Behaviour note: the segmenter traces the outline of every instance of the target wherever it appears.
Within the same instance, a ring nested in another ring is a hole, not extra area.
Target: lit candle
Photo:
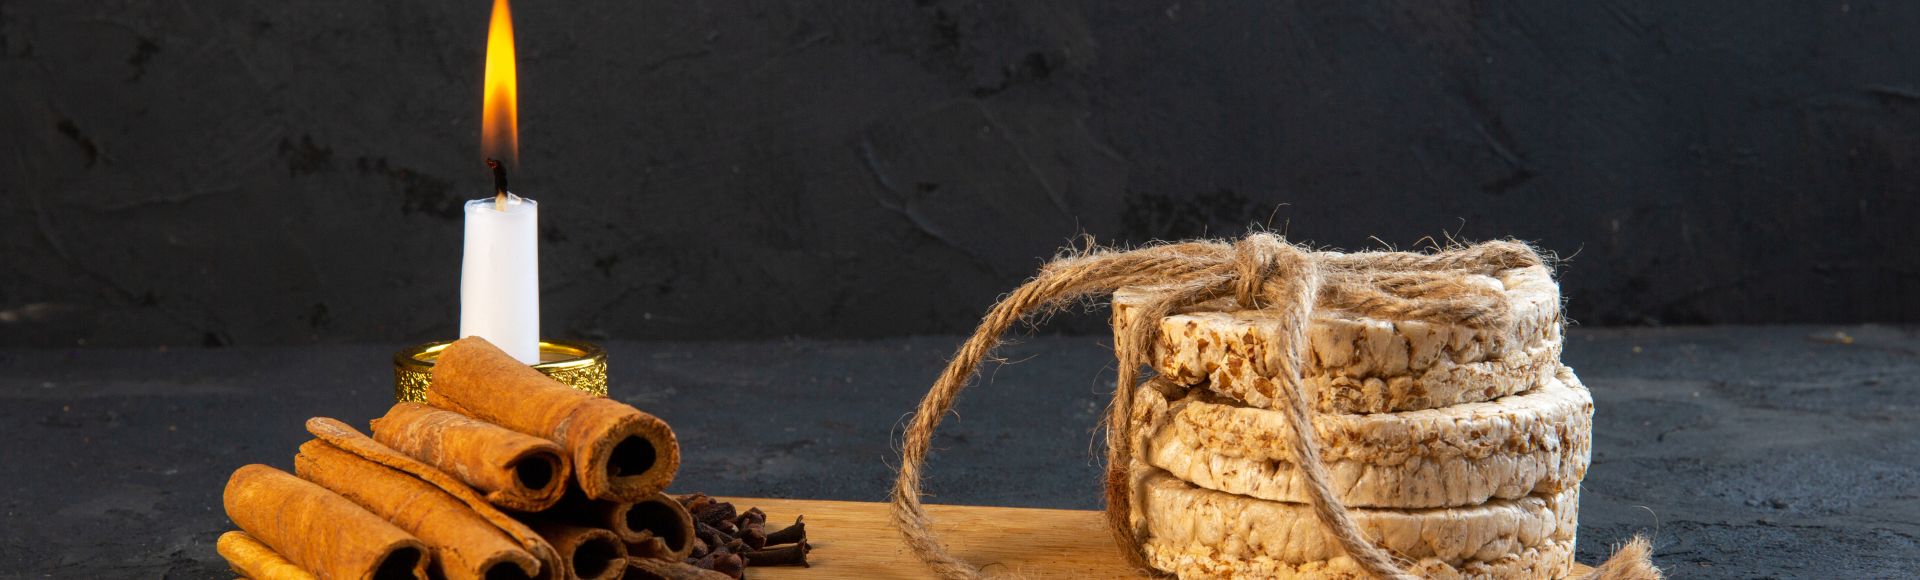
[[[495,196],[466,202],[459,335],[482,337],[525,364],[539,363],[538,203],[507,191],[506,168],[494,156],[517,164],[517,133],[516,72],[510,17],[506,0],[495,0],[487,44],[483,99],[482,143],[495,179]]]
[[[465,205],[465,233],[461,288],[460,336],[481,336],[522,362],[533,364],[539,362],[539,296],[537,246],[537,205],[534,200],[509,195],[501,204],[492,198],[468,201]]]

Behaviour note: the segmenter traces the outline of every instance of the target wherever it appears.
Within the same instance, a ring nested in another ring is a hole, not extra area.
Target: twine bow
[[[901,470],[892,495],[892,520],[916,554],[941,576],[954,579],[983,577],[981,569],[950,554],[931,531],[931,522],[920,501],[921,473],[934,431],[984,359],[1013,324],[1031,314],[1128,287],[1144,287],[1150,291],[1135,320],[1114,344],[1119,365],[1112,404],[1105,420],[1108,464],[1105,485],[1107,522],[1123,553],[1136,568],[1151,571],[1130,520],[1132,498],[1129,473],[1132,439],[1128,434],[1133,388],[1157,338],[1160,319],[1183,308],[1230,297],[1242,308],[1272,311],[1287,348],[1268,353],[1267,368],[1278,370],[1282,408],[1293,431],[1292,452],[1307,479],[1313,513],[1353,560],[1372,575],[1384,578],[1411,578],[1387,551],[1373,544],[1355,524],[1329,486],[1307,402],[1301,391],[1301,367],[1309,322],[1316,308],[1391,321],[1417,320],[1493,329],[1510,321],[1505,294],[1486,285],[1473,283],[1471,276],[1542,264],[1540,256],[1527,244],[1497,241],[1434,253],[1380,252],[1345,253],[1309,251],[1268,233],[1254,233],[1233,242],[1201,241],[1156,245],[1127,251],[1093,248],[1058,258],[993,306],[923,398],[903,437]]]

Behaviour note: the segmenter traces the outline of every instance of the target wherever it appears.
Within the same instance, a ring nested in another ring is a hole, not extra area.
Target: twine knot
[[[1314,277],[1310,271],[1315,265],[1310,254],[1274,235],[1262,232],[1246,236],[1233,244],[1233,262],[1235,274],[1231,283],[1234,298],[1241,307],[1247,309],[1260,309],[1263,296],[1287,296],[1294,285]]]

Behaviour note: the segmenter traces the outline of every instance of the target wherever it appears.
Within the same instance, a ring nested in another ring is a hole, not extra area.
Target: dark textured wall
[[[1563,273],[1572,316],[1586,324],[1920,320],[1920,200],[1920,4],[1908,2],[1423,2],[1380,5],[1312,2],[521,2],[515,6],[521,56],[523,164],[515,188],[542,201],[544,315],[549,335],[652,337],[848,336],[962,331],[990,301],[1079,231],[1113,242],[1240,232],[1262,222],[1300,239],[1351,248],[1450,234],[1473,240],[1514,235],[1575,258]],[[0,4],[0,253],[0,344],[198,344],[427,339],[453,334],[460,237],[459,202],[489,189],[478,155],[478,90],[488,2],[83,2],[8,0]]]

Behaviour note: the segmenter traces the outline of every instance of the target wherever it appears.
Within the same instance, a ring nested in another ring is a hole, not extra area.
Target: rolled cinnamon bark
[[[693,549],[694,530],[693,520],[688,512],[678,501],[663,493],[657,493],[648,498],[634,503],[627,507],[616,530],[627,541],[629,554],[633,556],[673,560],[677,561],[686,558]]]
[[[551,545],[529,526],[488,503],[476,492],[449,475],[403,454],[368,437],[342,422],[324,417],[314,417],[307,422],[308,431],[322,441],[367,460],[413,476],[436,487],[456,498],[495,527],[504,532],[541,562],[541,578],[559,577],[565,565]]]
[[[511,538],[459,500],[431,484],[405,473],[367,460],[319,439],[302,444],[295,459],[296,473],[301,477],[333,490],[393,523],[424,541],[435,556],[429,568],[435,576],[453,579],[531,578],[541,570],[538,561]]]
[[[627,567],[627,555],[624,544],[616,534],[609,530],[541,520],[532,526],[557,550],[566,566],[565,578],[591,580],[614,580],[622,577]]]
[[[636,502],[624,502],[589,499],[577,486],[570,486],[562,500],[552,508],[540,514],[543,518],[613,531],[625,544],[630,558],[684,559],[692,552],[695,532],[692,516],[678,501],[663,493],[658,493]]]
[[[567,449],[577,483],[591,499],[637,501],[664,490],[671,482],[679,464],[679,449],[673,433],[664,421],[622,403],[572,389],[537,372],[479,337],[467,337],[444,348],[434,366],[432,384],[427,391],[428,404],[458,412],[520,432],[549,439]]]
[[[428,560],[427,547],[422,541],[333,491],[268,466],[255,464],[242,467],[231,476],[222,499],[227,514],[239,528],[295,565],[320,577],[377,580],[425,577]]]
[[[241,531],[229,531],[218,537],[217,550],[237,575],[254,580],[318,580],[314,575],[302,569],[253,537]]]
[[[731,580],[730,576],[715,571],[697,567],[678,560],[666,560],[650,558],[629,558],[629,579],[646,580]]]
[[[454,412],[414,403],[401,403],[392,407],[385,417],[372,421],[372,435],[375,440],[443,471],[484,493],[488,502],[501,507],[529,512],[547,509],[561,498],[570,474],[563,450],[551,441],[514,431]]]

